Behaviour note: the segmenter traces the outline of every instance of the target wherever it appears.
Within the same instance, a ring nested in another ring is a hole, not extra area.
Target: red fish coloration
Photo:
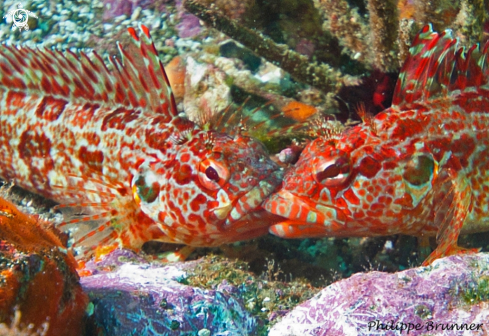
[[[403,67],[396,88],[392,106],[374,117],[365,119],[363,123],[337,134],[321,137],[308,144],[295,166],[285,174],[282,189],[267,200],[264,207],[272,213],[289,218],[271,227],[271,233],[284,238],[370,236],[397,234],[437,236],[438,247],[424,263],[427,264],[439,257],[462,251],[456,244],[462,226],[466,233],[489,230],[489,157],[486,152],[489,145],[489,77],[488,42],[482,47],[476,45],[467,49],[461,47],[449,30],[439,34],[427,25],[417,36],[410,50],[410,55]]]
[[[0,46],[0,177],[58,202],[66,220],[60,227],[73,233],[74,244],[82,255],[90,254],[94,247],[102,245],[123,246],[138,250],[145,241],[154,240],[198,246],[214,246],[258,236],[267,232],[270,221],[274,217],[261,208],[262,200],[275,190],[281,180],[280,168],[270,160],[263,145],[254,139],[239,134],[232,136],[203,128],[177,113],[170,86],[147,28],[142,26],[143,34],[138,37],[134,29],[129,29],[134,42],[130,53],[119,45],[121,59],[111,58],[111,70],[95,52],[92,56],[52,50]]]

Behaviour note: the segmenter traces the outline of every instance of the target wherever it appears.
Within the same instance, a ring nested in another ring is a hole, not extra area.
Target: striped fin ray
[[[82,52],[79,56],[70,51],[63,52],[41,48],[36,50],[25,48],[18,49],[14,47],[4,46],[0,51],[0,67],[2,71],[0,75],[0,85],[8,89],[27,90],[38,93],[50,95],[60,98],[65,98],[77,101],[88,101],[102,103],[128,105],[117,97],[114,83],[116,79],[108,70],[100,57],[94,52],[93,61],[89,62],[88,56]]]
[[[484,49],[486,50],[484,53],[481,53],[479,44],[475,44],[465,51],[465,48],[459,48],[455,55],[456,59],[454,68],[450,80],[449,91],[452,92],[474,90],[483,85],[487,84],[489,77],[484,72],[484,68],[487,68],[486,60],[487,44]]]
[[[178,114],[175,101],[168,78],[166,74],[159,58],[158,53],[151,38],[149,30],[146,26],[140,24],[140,28],[143,33],[141,36],[137,36],[136,31],[132,28],[128,28],[128,31],[134,39],[136,44],[140,48],[141,59],[135,58],[133,54],[129,54],[122,49],[119,42],[118,45],[122,59],[131,58],[129,63],[138,77],[139,81],[135,78],[133,82],[140,82],[146,88],[149,95],[148,100],[154,111],[161,114],[165,110],[170,109],[172,117]]]
[[[59,210],[63,214],[64,222],[58,225],[57,228],[70,234],[72,241],[71,247],[77,251],[77,256],[86,257],[92,246],[102,246],[101,241],[116,239],[119,236],[112,225],[112,220],[116,214],[114,210],[109,204],[103,203],[98,204],[76,203],[71,204],[56,205],[55,210]]]
[[[108,183],[97,179],[89,178],[83,178],[72,175],[68,175],[66,184],[62,186],[53,186],[58,189],[62,189],[64,194],[70,199],[69,195],[76,194],[71,191],[82,187],[87,199],[95,200],[93,201],[87,201],[79,200],[73,197],[71,201],[56,206],[55,209],[61,212],[63,216],[63,222],[56,225],[57,228],[69,234],[71,247],[75,250],[77,258],[88,258],[93,254],[96,248],[108,245],[116,247],[122,245],[120,238],[121,234],[124,230],[128,230],[134,219],[132,215],[135,210],[136,205],[131,197],[126,197],[126,190],[116,183]],[[83,182],[85,186],[79,184]]]
[[[410,50],[410,55],[403,66],[394,92],[393,105],[402,108],[410,103],[424,102],[438,98],[452,96],[459,96],[471,91],[476,91],[483,86],[488,84],[489,78],[489,72],[487,64],[487,55],[488,43],[482,48],[477,44],[468,48],[460,47],[458,39],[454,38],[451,31],[447,30],[441,33],[434,32],[431,25],[426,25],[415,39]]]
[[[165,73],[151,38],[147,27],[141,26],[143,33],[141,37],[137,36],[134,29],[130,28],[129,31],[133,38],[133,44],[128,46],[130,52],[125,50],[118,44],[121,54],[122,61],[112,58],[111,62],[115,69],[110,71],[102,59],[96,52],[91,52],[89,56],[83,52],[75,53],[69,50],[64,52],[42,48],[34,49],[26,47],[17,47],[3,45],[0,49],[0,87],[9,90],[27,91],[41,95],[48,95],[75,103],[88,103],[104,105],[112,108],[119,105],[128,108],[136,108],[161,114],[169,120],[177,114],[174,98]]]
[[[394,93],[392,105],[400,105],[420,101],[424,101],[433,97],[437,94],[441,95],[447,92],[449,80],[454,66],[454,54],[457,49],[458,41],[452,37],[451,31],[447,30],[441,33],[434,32],[431,25],[426,25],[415,38],[410,49],[410,54],[403,66]]]
[[[120,199],[124,198],[129,195],[128,200],[133,198],[129,194],[132,192],[127,187],[117,181],[110,182],[96,178],[88,178],[72,174],[65,174],[66,180],[65,185],[52,185],[53,188],[65,190],[65,199],[70,199],[71,194],[70,190],[78,190],[83,189],[84,193],[91,199],[94,197],[101,202],[108,202],[114,199]],[[72,203],[80,200],[74,197]]]

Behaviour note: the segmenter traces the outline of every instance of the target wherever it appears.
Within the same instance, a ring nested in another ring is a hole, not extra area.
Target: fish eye
[[[228,181],[229,175],[229,171],[227,167],[222,160],[219,160],[221,155],[220,153],[214,153],[214,158],[209,158],[204,160],[200,163],[198,176],[199,180],[205,188],[211,190],[215,190],[219,189]]]
[[[435,164],[433,158],[427,155],[422,154],[413,157],[406,165],[404,169],[403,177],[405,181],[414,186],[418,187],[423,185],[431,181],[434,172]]]
[[[349,178],[351,171],[351,163],[349,157],[343,154],[339,155],[328,159],[328,160],[320,162],[320,164],[315,167],[314,172],[314,178],[317,182],[326,186],[338,186],[342,184]]]
[[[205,173],[206,177],[210,180],[212,180],[218,183],[220,179],[218,172],[211,166],[210,166],[206,168]]]

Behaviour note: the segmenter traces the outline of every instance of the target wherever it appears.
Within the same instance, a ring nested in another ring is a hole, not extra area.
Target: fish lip
[[[275,222],[282,217],[267,213],[263,208],[263,201],[265,200],[280,187],[283,176],[283,170],[277,169],[270,174],[264,179],[259,182],[259,184],[237,199],[233,202],[230,210],[226,217],[225,226],[229,226],[237,222],[250,219],[257,220],[263,217],[273,217]],[[250,206],[249,202],[253,202],[253,206]]]
[[[313,224],[324,225],[328,225],[328,221],[332,220],[341,225],[345,225],[347,221],[347,217],[342,210],[332,205],[318,204],[312,204],[306,201],[286,190],[282,189],[269,197],[263,204],[263,208],[273,214],[278,215],[293,221],[296,223],[301,223],[309,225]],[[291,210],[295,207],[294,211]]]

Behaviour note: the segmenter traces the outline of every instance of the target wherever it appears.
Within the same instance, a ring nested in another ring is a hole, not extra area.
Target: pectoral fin
[[[458,253],[470,253],[477,252],[477,249],[464,249],[459,247],[457,243],[460,232],[467,216],[472,209],[472,194],[470,186],[468,182],[465,178],[461,177],[453,170],[449,169],[447,178],[442,184],[446,190],[442,193],[442,198],[438,200],[435,196],[434,203],[434,207],[435,211],[434,215],[435,223],[439,222],[439,230],[437,234],[437,240],[438,246],[423,263],[424,267],[430,264],[436,259]]]

